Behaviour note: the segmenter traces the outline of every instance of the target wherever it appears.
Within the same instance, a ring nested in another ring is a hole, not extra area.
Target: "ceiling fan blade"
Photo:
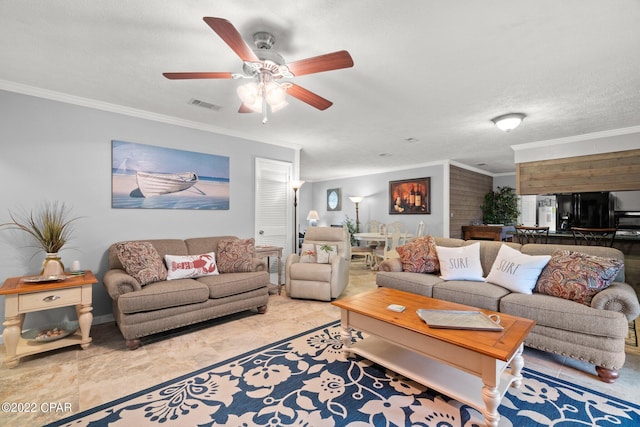
[[[255,62],[259,62],[260,60],[249,46],[245,42],[240,34],[234,26],[228,21],[222,18],[208,17],[204,17],[203,19],[221,38],[243,61]]]
[[[335,52],[288,63],[287,66],[291,73],[295,76],[299,76],[338,69],[353,67],[354,63],[350,55],[347,51],[343,50]]]
[[[255,112],[244,103],[242,103],[238,111],[238,113],[252,113]]]
[[[233,78],[233,74],[230,72],[170,72],[162,74],[168,79],[176,80],[177,79],[229,79]]]
[[[324,110],[330,107],[333,103],[327,99],[323,98],[316,94],[295,84],[291,84],[291,86],[287,89],[287,93],[292,96],[320,110]]]

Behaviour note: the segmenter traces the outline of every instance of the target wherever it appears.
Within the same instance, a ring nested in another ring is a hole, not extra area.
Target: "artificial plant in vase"
[[[73,222],[80,218],[76,217],[70,218],[71,211],[65,204],[56,201],[52,202],[44,202],[38,210],[23,214],[15,214],[10,212],[11,221],[0,225],[2,228],[20,230],[29,234],[35,241],[33,246],[43,250],[46,254],[41,274],[46,276],[63,274],[64,268],[58,253],[69,240],[73,230]]]
[[[506,187],[497,187],[496,191],[491,191],[486,194],[484,198],[484,203],[481,207],[483,214],[483,220],[484,224],[490,224],[513,225],[517,222],[518,214],[519,214],[517,204],[518,200],[515,191],[512,187],[504,186]]]
[[[355,246],[357,245],[357,241],[354,235],[356,232],[356,225],[354,221],[347,215],[346,214],[343,224],[347,229],[349,233],[350,237],[350,242],[351,246]]]

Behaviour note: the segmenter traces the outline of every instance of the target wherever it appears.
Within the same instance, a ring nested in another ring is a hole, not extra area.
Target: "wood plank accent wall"
[[[640,190],[640,149],[607,153],[522,163],[516,164],[516,193],[520,195],[535,195],[559,193]]]
[[[493,177],[451,165],[450,170],[450,237],[455,238],[462,238],[462,225],[472,225],[474,221],[482,221],[482,211],[480,207],[484,202],[484,195],[493,189]]]

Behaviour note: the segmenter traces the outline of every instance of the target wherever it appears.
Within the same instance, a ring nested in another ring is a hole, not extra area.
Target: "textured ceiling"
[[[495,173],[514,172],[512,145],[640,126],[640,0],[525,0],[442,1],[428,0],[306,1],[244,0],[159,2],[152,0],[64,0],[1,0],[0,5],[0,88],[12,90],[23,85],[151,113],[219,132],[264,142],[301,148],[301,179],[321,180],[376,172],[449,159]],[[290,80],[335,103],[322,112],[294,99],[264,126],[258,114],[237,114],[240,103],[234,90],[243,81],[227,80],[169,81],[160,73],[172,71],[241,71],[243,65],[235,53],[201,20],[205,16],[228,18],[249,43],[255,31],[271,31],[277,39],[274,48],[289,62],[343,49],[351,53],[355,67],[294,78]],[[508,134],[497,130],[489,119],[508,112],[524,112],[527,116],[521,127]],[[222,107],[217,112],[188,104],[193,97]]]

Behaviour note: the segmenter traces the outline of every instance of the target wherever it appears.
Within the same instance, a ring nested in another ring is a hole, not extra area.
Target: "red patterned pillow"
[[[115,245],[118,258],[128,274],[136,279],[143,286],[149,283],[166,280],[168,273],[162,259],[156,250],[150,242],[120,242]]]
[[[622,260],[601,257],[565,250],[556,250],[553,254],[551,259],[541,274],[536,285],[535,292],[550,295],[575,301],[590,306],[593,296],[610,285],[624,264]]]
[[[248,272],[253,271],[253,261],[255,250],[255,241],[253,237],[248,239],[223,239],[218,242],[218,248],[217,259],[218,268],[221,273],[240,272]]]
[[[414,240],[404,245],[398,246],[396,250],[400,256],[403,267],[403,271],[422,273],[431,273],[438,272],[440,268],[437,254],[436,243],[432,236],[425,236]]]
[[[168,271],[167,281],[168,280],[187,278],[193,278],[211,275],[218,275],[219,273],[216,265],[215,252],[205,253],[205,254],[181,256],[175,255],[165,255],[165,261]]]

